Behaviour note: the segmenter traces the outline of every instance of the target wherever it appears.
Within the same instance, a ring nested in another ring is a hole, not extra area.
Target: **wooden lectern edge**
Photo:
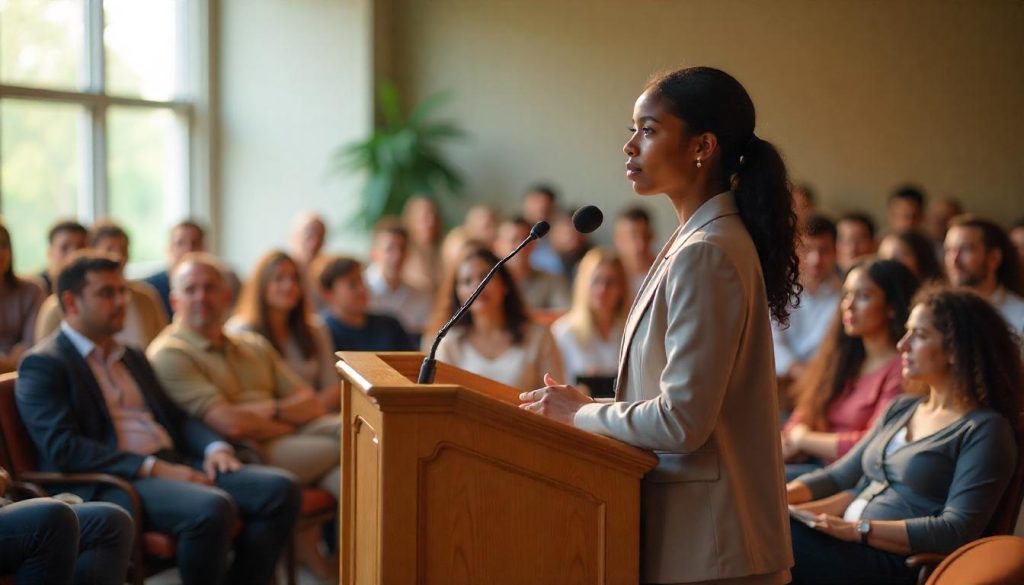
[[[548,438],[561,443],[567,448],[602,466],[609,464],[625,466],[641,477],[656,466],[657,458],[652,452],[628,444],[613,438],[597,434],[520,409],[516,406],[463,386],[452,384],[418,385],[390,367],[376,370],[378,375],[387,379],[388,385],[370,383],[346,358],[347,352],[338,352],[337,370],[347,377],[384,412],[418,411],[457,412],[497,426],[511,427],[535,438]],[[384,352],[376,355],[386,357],[401,353],[404,358],[415,352]],[[375,356],[383,365],[387,363]]]

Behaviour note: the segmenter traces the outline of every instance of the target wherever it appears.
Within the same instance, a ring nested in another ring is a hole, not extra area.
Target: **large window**
[[[119,221],[132,235],[131,261],[145,263],[163,260],[168,226],[196,211],[190,204],[195,171],[193,167],[197,103],[197,64],[195,0],[0,0],[0,212],[12,235],[16,269],[24,274],[44,267],[47,229],[57,219],[76,218],[86,223],[105,216]]]

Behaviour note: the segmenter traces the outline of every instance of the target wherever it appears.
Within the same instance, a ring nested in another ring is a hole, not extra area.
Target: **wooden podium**
[[[423,353],[339,352],[338,369],[342,378],[342,500],[340,504],[341,584],[346,585],[555,585],[638,584],[640,478],[657,463],[653,454],[519,409],[519,390],[439,362],[435,385],[415,384]]]

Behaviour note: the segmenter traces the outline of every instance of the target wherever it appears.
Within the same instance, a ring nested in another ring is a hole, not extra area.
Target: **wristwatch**
[[[861,544],[868,545],[868,537],[871,530],[871,525],[870,520],[866,519],[862,519],[858,521],[857,527],[857,531],[860,536],[860,540]]]

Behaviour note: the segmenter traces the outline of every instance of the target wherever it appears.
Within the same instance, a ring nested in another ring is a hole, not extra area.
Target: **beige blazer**
[[[619,359],[616,402],[585,405],[575,416],[575,426],[657,452],[659,464],[642,483],[641,578],[643,584],[725,580],[761,575],[743,583],[788,583],[788,569],[793,563],[785,494],[769,309],[757,252],[736,208],[733,194],[727,191],[710,199],[671,237],[652,266],[629,313]]]

